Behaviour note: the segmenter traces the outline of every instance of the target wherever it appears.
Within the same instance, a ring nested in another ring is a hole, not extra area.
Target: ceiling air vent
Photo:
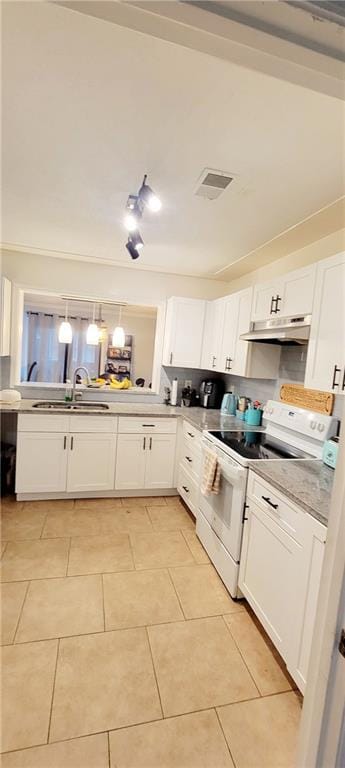
[[[198,181],[195,191],[195,195],[212,200],[217,199],[231,183],[234,179],[234,177],[226,173],[210,169],[204,169]]]

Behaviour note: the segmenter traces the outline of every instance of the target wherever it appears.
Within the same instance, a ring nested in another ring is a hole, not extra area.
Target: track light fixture
[[[138,258],[138,250],[143,247],[144,243],[138,231],[139,222],[146,207],[153,212],[157,212],[161,209],[162,205],[161,201],[146,182],[147,174],[145,174],[140,188],[137,195],[129,195],[127,201],[124,222],[125,227],[129,233],[128,240],[126,247],[132,259]]]
[[[129,238],[127,244],[126,242],[126,247],[132,259],[134,260],[138,258],[140,254],[139,252],[133,244],[131,238]]]

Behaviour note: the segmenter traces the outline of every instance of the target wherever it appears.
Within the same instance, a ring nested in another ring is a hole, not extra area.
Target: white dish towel
[[[221,477],[220,467],[216,453],[210,451],[206,451],[204,459],[201,488],[201,493],[206,496],[212,494],[218,495],[220,488],[220,475]]]

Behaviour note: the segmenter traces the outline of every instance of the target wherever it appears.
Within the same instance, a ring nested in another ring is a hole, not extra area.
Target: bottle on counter
[[[177,404],[178,384],[178,379],[174,377],[172,384],[170,402],[172,406],[176,406]]]

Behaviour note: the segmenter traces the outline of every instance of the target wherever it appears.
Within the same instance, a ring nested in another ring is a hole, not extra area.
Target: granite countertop
[[[320,460],[286,460],[264,460],[250,464],[250,469],[280,491],[289,499],[324,525],[328,525],[329,512],[334,475],[334,470],[328,467]]]
[[[33,408],[34,404],[44,400],[23,399],[15,403],[8,404],[0,403],[0,412],[44,414],[64,413],[83,416],[88,415],[95,415],[110,416],[119,415],[157,417],[180,417],[186,420],[199,430],[217,430],[222,429],[241,430],[248,427],[244,422],[233,416],[223,416],[219,410],[207,409],[196,407],[189,408],[177,406],[169,406],[159,403],[130,403],[112,402],[104,400],[110,408],[106,410],[97,410],[97,401],[94,402],[95,410],[75,411],[70,411],[63,408],[45,409]],[[251,431],[261,430],[257,427],[250,427]],[[85,397],[83,402],[91,402]]]

